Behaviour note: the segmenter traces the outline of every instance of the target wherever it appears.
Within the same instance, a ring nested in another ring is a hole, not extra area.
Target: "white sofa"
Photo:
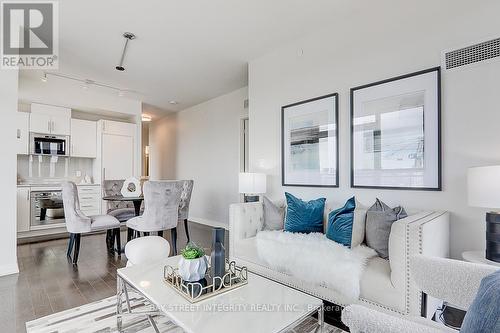
[[[421,315],[421,308],[422,294],[411,279],[409,268],[409,255],[420,254],[438,257],[449,257],[449,216],[448,212],[423,211],[411,213],[409,217],[395,222],[392,227],[389,242],[389,261],[378,257],[370,259],[361,279],[360,285],[361,289],[360,297],[357,303],[381,310],[406,315]],[[262,229],[263,223],[263,207],[261,202],[233,204],[230,207],[229,257],[239,265],[247,266],[250,271],[341,306],[352,304],[345,297],[334,289],[305,282],[279,271],[266,266],[258,257],[256,245],[256,233]],[[331,210],[341,206],[327,203],[325,210],[325,226],[327,215]]]

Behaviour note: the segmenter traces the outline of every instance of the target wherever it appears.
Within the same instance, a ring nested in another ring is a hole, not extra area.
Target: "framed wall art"
[[[441,105],[440,68],[438,67],[357,87],[350,90],[351,122],[351,188],[376,188],[441,191]]]
[[[282,186],[333,187],[338,187],[338,100],[338,94],[334,93],[288,105],[282,107]]]

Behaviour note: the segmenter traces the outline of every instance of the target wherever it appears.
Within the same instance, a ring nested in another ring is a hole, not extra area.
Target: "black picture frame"
[[[339,188],[339,93],[333,93],[325,95],[286,105],[281,107],[281,174],[282,186],[299,187],[309,187],[332,188]],[[335,110],[334,113],[336,128],[335,135],[336,145],[335,143],[336,154],[335,152],[336,159],[335,168],[336,166],[335,184],[328,185],[318,184],[300,184],[286,183],[285,179],[285,115],[286,109],[292,107],[321,100],[321,99],[332,98],[333,96],[335,100],[334,105]]]
[[[371,83],[355,87],[350,89],[350,188],[369,189],[405,190],[418,191],[442,191],[442,143],[441,114],[442,104],[441,77],[441,69],[439,66],[423,70]],[[437,187],[410,187],[388,186],[355,185],[354,146],[354,122],[355,108],[354,93],[359,90],[396,81],[405,79],[425,74],[431,73],[436,71],[437,77],[436,81],[437,101],[437,155]]]

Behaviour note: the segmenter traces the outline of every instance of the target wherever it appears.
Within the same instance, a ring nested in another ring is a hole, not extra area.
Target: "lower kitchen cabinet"
[[[30,213],[31,209],[30,204],[30,188],[19,187],[17,190],[17,232],[22,232],[29,231],[30,227],[30,217],[31,219]]]

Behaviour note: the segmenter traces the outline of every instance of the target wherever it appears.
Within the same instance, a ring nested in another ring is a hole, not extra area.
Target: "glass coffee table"
[[[153,310],[139,313],[148,318],[151,325],[155,331],[159,332],[153,317],[160,315],[166,316],[174,323],[188,333],[217,333],[224,332],[255,333],[270,333],[285,332],[292,329],[307,319],[312,315],[317,313],[318,319],[317,332],[323,332],[324,326],[323,304],[322,300],[281,284],[252,273],[248,272],[248,284],[202,301],[192,304],[163,281],[163,269],[165,265],[176,267],[181,256],[174,256],[155,264],[141,265],[117,269],[117,326],[120,333],[127,329],[123,325],[122,318],[128,314],[138,315],[128,305],[128,290],[132,289],[145,297],[152,304]]]

